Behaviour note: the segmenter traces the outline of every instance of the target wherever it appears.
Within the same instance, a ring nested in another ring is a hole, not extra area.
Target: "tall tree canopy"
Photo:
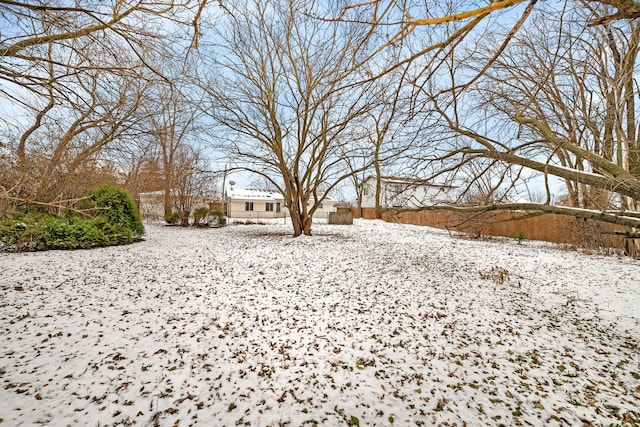
[[[292,222],[295,235],[310,234],[313,214],[331,189],[351,175],[346,159],[353,154],[352,135],[348,133],[350,125],[372,107],[365,86],[349,84],[362,79],[357,65],[367,47],[370,31],[367,25],[315,19],[312,15],[330,16],[338,11],[326,2],[307,0],[278,0],[269,2],[256,1],[246,6],[232,8],[222,24],[217,22],[213,39],[215,55],[210,58],[211,77],[206,86],[211,105],[208,111],[223,133],[221,148],[238,167],[262,176],[283,194]]]
[[[107,146],[137,138],[146,133],[147,121],[142,106],[155,80],[164,78],[159,63],[172,61],[198,39],[197,18],[207,1],[141,0],[15,1],[0,1],[0,106],[4,112],[0,125],[2,140],[0,163],[0,194],[3,200],[24,199],[43,202],[78,196],[97,174],[91,172],[106,166],[99,156]]]
[[[529,209],[587,217],[633,226],[640,224],[636,210],[640,194],[640,146],[636,123],[638,88],[635,80],[638,64],[638,25],[635,18],[640,17],[640,3],[633,1],[571,1],[550,4],[536,1],[503,0],[478,8],[470,8],[466,2],[434,2],[418,5],[379,0],[351,6],[368,12],[371,24],[392,29],[390,39],[379,46],[378,52],[405,42],[405,58],[397,64],[413,63],[421,69],[413,75],[413,85],[419,89],[416,106],[440,122],[440,135],[423,155],[423,160],[440,165],[440,173],[459,173],[474,164],[474,183],[485,174],[490,185],[514,187],[533,172],[541,173],[549,191],[549,177],[553,176],[563,181],[569,194],[565,209],[551,205],[551,194],[544,203],[513,204],[506,199],[495,201],[507,209]],[[380,78],[396,68],[390,66],[375,77]]]

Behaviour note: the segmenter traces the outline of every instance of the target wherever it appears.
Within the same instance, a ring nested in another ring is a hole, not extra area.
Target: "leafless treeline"
[[[0,107],[3,111],[0,146],[0,186],[4,215],[22,201],[49,203],[78,197],[87,188],[104,182],[121,182],[134,196],[142,191],[165,190],[165,212],[189,209],[188,196],[209,190],[216,167],[226,163],[231,168],[249,171],[283,192],[296,235],[311,233],[311,216],[326,194],[351,184],[360,200],[360,184],[367,176],[404,175],[459,184],[461,204],[558,212],[633,226],[640,224],[637,206],[640,195],[640,147],[636,103],[639,91],[636,79],[640,33],[640,3],[633,1],[572,1],[550,4],[529,0],[498,0],[470,10],[467,2],[373,1],[364,2],[297,0],[238,2],[115,0],[107,1],[0,1]],[[520,204],[513,196],[528,190],[533,203]],[[562,209],[556,208],[558,187],[562,189]],[[180,205],[170,197],[183,187]],[[208,161],[214,156],[222,156],[217,166]]]

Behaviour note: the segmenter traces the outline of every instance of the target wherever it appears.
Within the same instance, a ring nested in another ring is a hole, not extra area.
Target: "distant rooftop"
[[[436,187],[443,187],[454,188],[457,187],[452,185],[441,183],[437,183],[433,182],[423,179],[407,177],[391,176],[381,176],[381,182],[414,185],[426,185]],[[376,178],[373,176],[368,176],[365,181]]]
[[[271,190],[247,189],[228,189],[227,192],[227,197],[237,199],[249,199],[253,200],[257,199],[272,200],[283,200],[283,195],[279,191]]]
[[[245,189],[239,189],[229,189],[226,193],[228,198],[232,198],[238,200],[246,199],[247,200],[284,200],[283,194],[276,190]],[[323,199],[328,202],[335,200],[328,196]]]

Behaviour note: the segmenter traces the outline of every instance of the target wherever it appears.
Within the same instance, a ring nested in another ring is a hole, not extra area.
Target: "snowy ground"
[[[280,224],[225,227],[221,229],[188,229],[148,226],[146,241],[134,245],[85,251],[14,254],[0,254],[0,422],[4,425],[158,425],[165,426],[438,425],[640,425],[640,262],[614,256],[585,255],[535,241],[517,245],[514,239],[479,241],[452,237],[442,230],[363,220],[352,226],[314,225],[315,236],[293,239],[288,226]]]

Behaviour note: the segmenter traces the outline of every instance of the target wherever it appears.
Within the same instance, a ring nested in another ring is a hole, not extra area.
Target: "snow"
[[[588,255],[540,242],[517,244],[515,239],[471,240],[426,227],[357,220],[353,226],[314,225],[314,237],[291,238],[289,226],[280,223],[207,229],[149,226],[144,243],[85,251],[0,254],[0,421],[5,425],[201,425],[205,426],[350,425],[637,425],[640,421],[640,261],[614,256]]]

